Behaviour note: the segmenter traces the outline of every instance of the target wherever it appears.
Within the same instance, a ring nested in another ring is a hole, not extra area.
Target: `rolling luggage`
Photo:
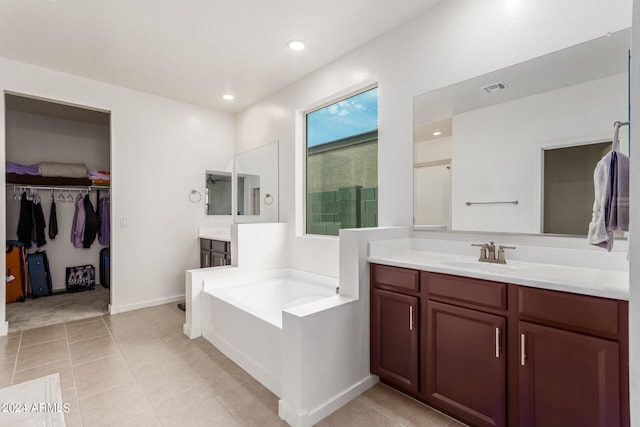
[[[25,252],[24,245],[18,242],[7,242],[6,249],[6,303],[23,302],[25,301],[25,279],[24,268],[25,264],[24,255]]]
[[[42,296],[48,296],[52,294],[52,287],[51,278],[47,256],[45,251],[40,251],[27,256],[28,269],[31,286],[32,297],[35,298]]]
[[[108,288],[110,287],[110,247],[105,248],[101,249],[100,254],[99,277],[100,283],[103,287]]]

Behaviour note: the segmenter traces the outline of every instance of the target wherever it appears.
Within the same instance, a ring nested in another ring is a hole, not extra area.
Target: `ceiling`
[[[0,56],[76,75],[228,112],[239,111],[423,12],[442,0],[326,0],[318,1],[296,0],[1,0],[0,5]],[[300,53],[288,49],[287,42],[293,39],[305,40],[307,48]],[[225,101],[220,97],[227,92],[235,96],[234,101]]]

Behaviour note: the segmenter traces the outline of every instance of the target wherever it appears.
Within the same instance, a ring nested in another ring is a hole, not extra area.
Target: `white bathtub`
[[[283,311],[307,309],[312,313],[315,307],[321,308],[327,304],[324,300],[340,298],[336,295],[337,279],[290,269],[283,269],[260,275],[254,275],[237,280],[230,280],[223,284],[205,284],[203,292],[203,309],[202,335],[275,394],[282,398],[283,358],[283,339],[282,322]]]
[[[283,310],[310,303],[335,295],[337,283],[319,282],[317,278],[301,274],[292,270],[286,270],[281,278],[258,280],[257,282],[210,290],[209,294],[279,328],[282,328],[282,314]]]

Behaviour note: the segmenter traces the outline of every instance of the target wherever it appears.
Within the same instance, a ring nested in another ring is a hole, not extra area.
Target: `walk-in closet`
[[[110,113],[49,100],[36,99],[22,94],[4,94],[6,145],[5,150],[6,172],[6,190],[7,286],[6,311],[10,332],[107,314],[110,301],[110,233],[111,221],[110,208],[111,184]]]

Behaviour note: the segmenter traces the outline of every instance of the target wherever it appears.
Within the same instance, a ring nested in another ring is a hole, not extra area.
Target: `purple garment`
[[[107,196],[99,200],[99,206],[98,208],[100,220],[100,226],[98,238],[100,245],[110,246],[110,198],[111,197]]]
[[[97,169],[92,169],[90,170],[89,170],[86,176],[88,179],[97,180],[95,179],[106,180],[110,180],[110,175],[108,174],[102,173],[96,170]]]
[[[80,192],[76,197],[75,203],[76,207],[75,209],[71,232],[71,242],[75,248],[82,248],[83,246],[84,233],[85,223],[85,217],[86,215],[84,205],[84,198]]]
[[[38,176],[39,174],[38,164],[30,165],[24,165],[12,162],[6,161],[6,173],[13,173],[21,175],[29,175]]]

